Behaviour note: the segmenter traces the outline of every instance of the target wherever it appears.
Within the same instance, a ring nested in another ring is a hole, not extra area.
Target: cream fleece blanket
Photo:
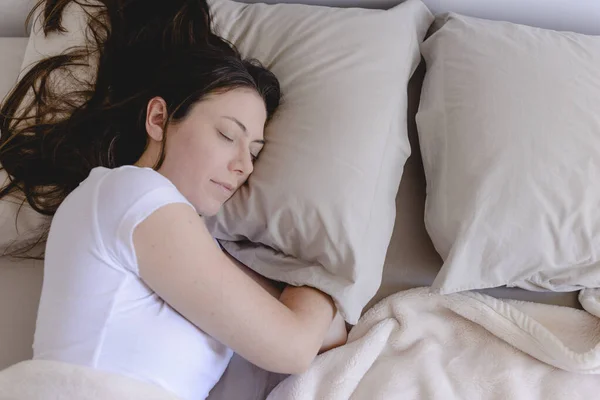
[[[0,400],[175,400],[179,398],[157,386],[130,378],[85,367],[57,362],[40,360],[32,360],[19,363],[0,371]]]
[[[426,289],[415,289],[390,296],[368,311],[350,333],[348,344],[318,357],[311,368],[304,375],[288,377],[271,392],[269,400],[426,399],[513,399],[517,400],[586,399],[600,398],[600,296],[598,290],[587,290],[580,295],[581,302],[588,312],[562,307],[497,299],[478,293],[462,293],[445,296],[432,294]]]

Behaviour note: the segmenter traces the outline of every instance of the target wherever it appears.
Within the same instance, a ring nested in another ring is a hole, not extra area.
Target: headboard
[[[600,1],[595,0],[448,0],[422,0],[435,14],[451,11],[477,17],[492,19],[503,20],[551,29],[573,31],[587,34],[600,35]],[[26,36],[24,22],[27,12],[37,0],[0,0],[0,37],[7,36]],[[341,7],[390,8],[403,0],[243,0],[247,2],[285,3],[295,3],[314,4]]]

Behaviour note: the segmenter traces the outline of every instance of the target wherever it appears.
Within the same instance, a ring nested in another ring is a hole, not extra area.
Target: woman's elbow
[[[300,375],[306,372],[310,367],[316,356],[316,354],[308,357],[306,353],[296,357],[292,361],[291,359],[287,367],[287,372],[283,372],[286,374],[295,375]]]
[[[271,372],[292,375],[298,375],[302,374],[308,370],[317,355],[317,351],[313,349],[308,349],[302,346],[295,346],[290,343],[284,350],[278,353],[278,362],[270,368],[266,368]]]

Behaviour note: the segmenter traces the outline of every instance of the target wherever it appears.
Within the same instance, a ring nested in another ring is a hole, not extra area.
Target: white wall
[[[483,18],[504,20],[552,29],[574,31],[587,34],[600,35],[600,0],[422,0],[435,14],[450,11]],[[24,20],[35,0],[0,0],[0,36],[25,36]],[[261,0],[269,3],[285,2],[292,3],[319,4],[334,6],[377,8],[388,8],[401,2],[401,0]],[[243,0],[247,2],[262,2],[259,0]]]

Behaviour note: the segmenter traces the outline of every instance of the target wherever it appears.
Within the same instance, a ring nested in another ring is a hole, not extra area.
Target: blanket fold
[[[532,400],[597,398],[600,390],[600,350],[600,320],[598,316],[600,292],[587,291],[583,296],[589,312],[563,307],[499,299],[475,292],[466,292],[443,296],[430,293],[428,288],[419,288],[395,294],[383,300],[365,314],[349,334],[348,344],[319,356],[307,372],[284,380],[270,393],[269,400],[338,399],[499,399]]]
[[[80,366],[58,362],[42,360],[27,360],[19,363],[0,371],[0,400],[127,400],[177,400],[180,398],[158,386],[128,377]]]

